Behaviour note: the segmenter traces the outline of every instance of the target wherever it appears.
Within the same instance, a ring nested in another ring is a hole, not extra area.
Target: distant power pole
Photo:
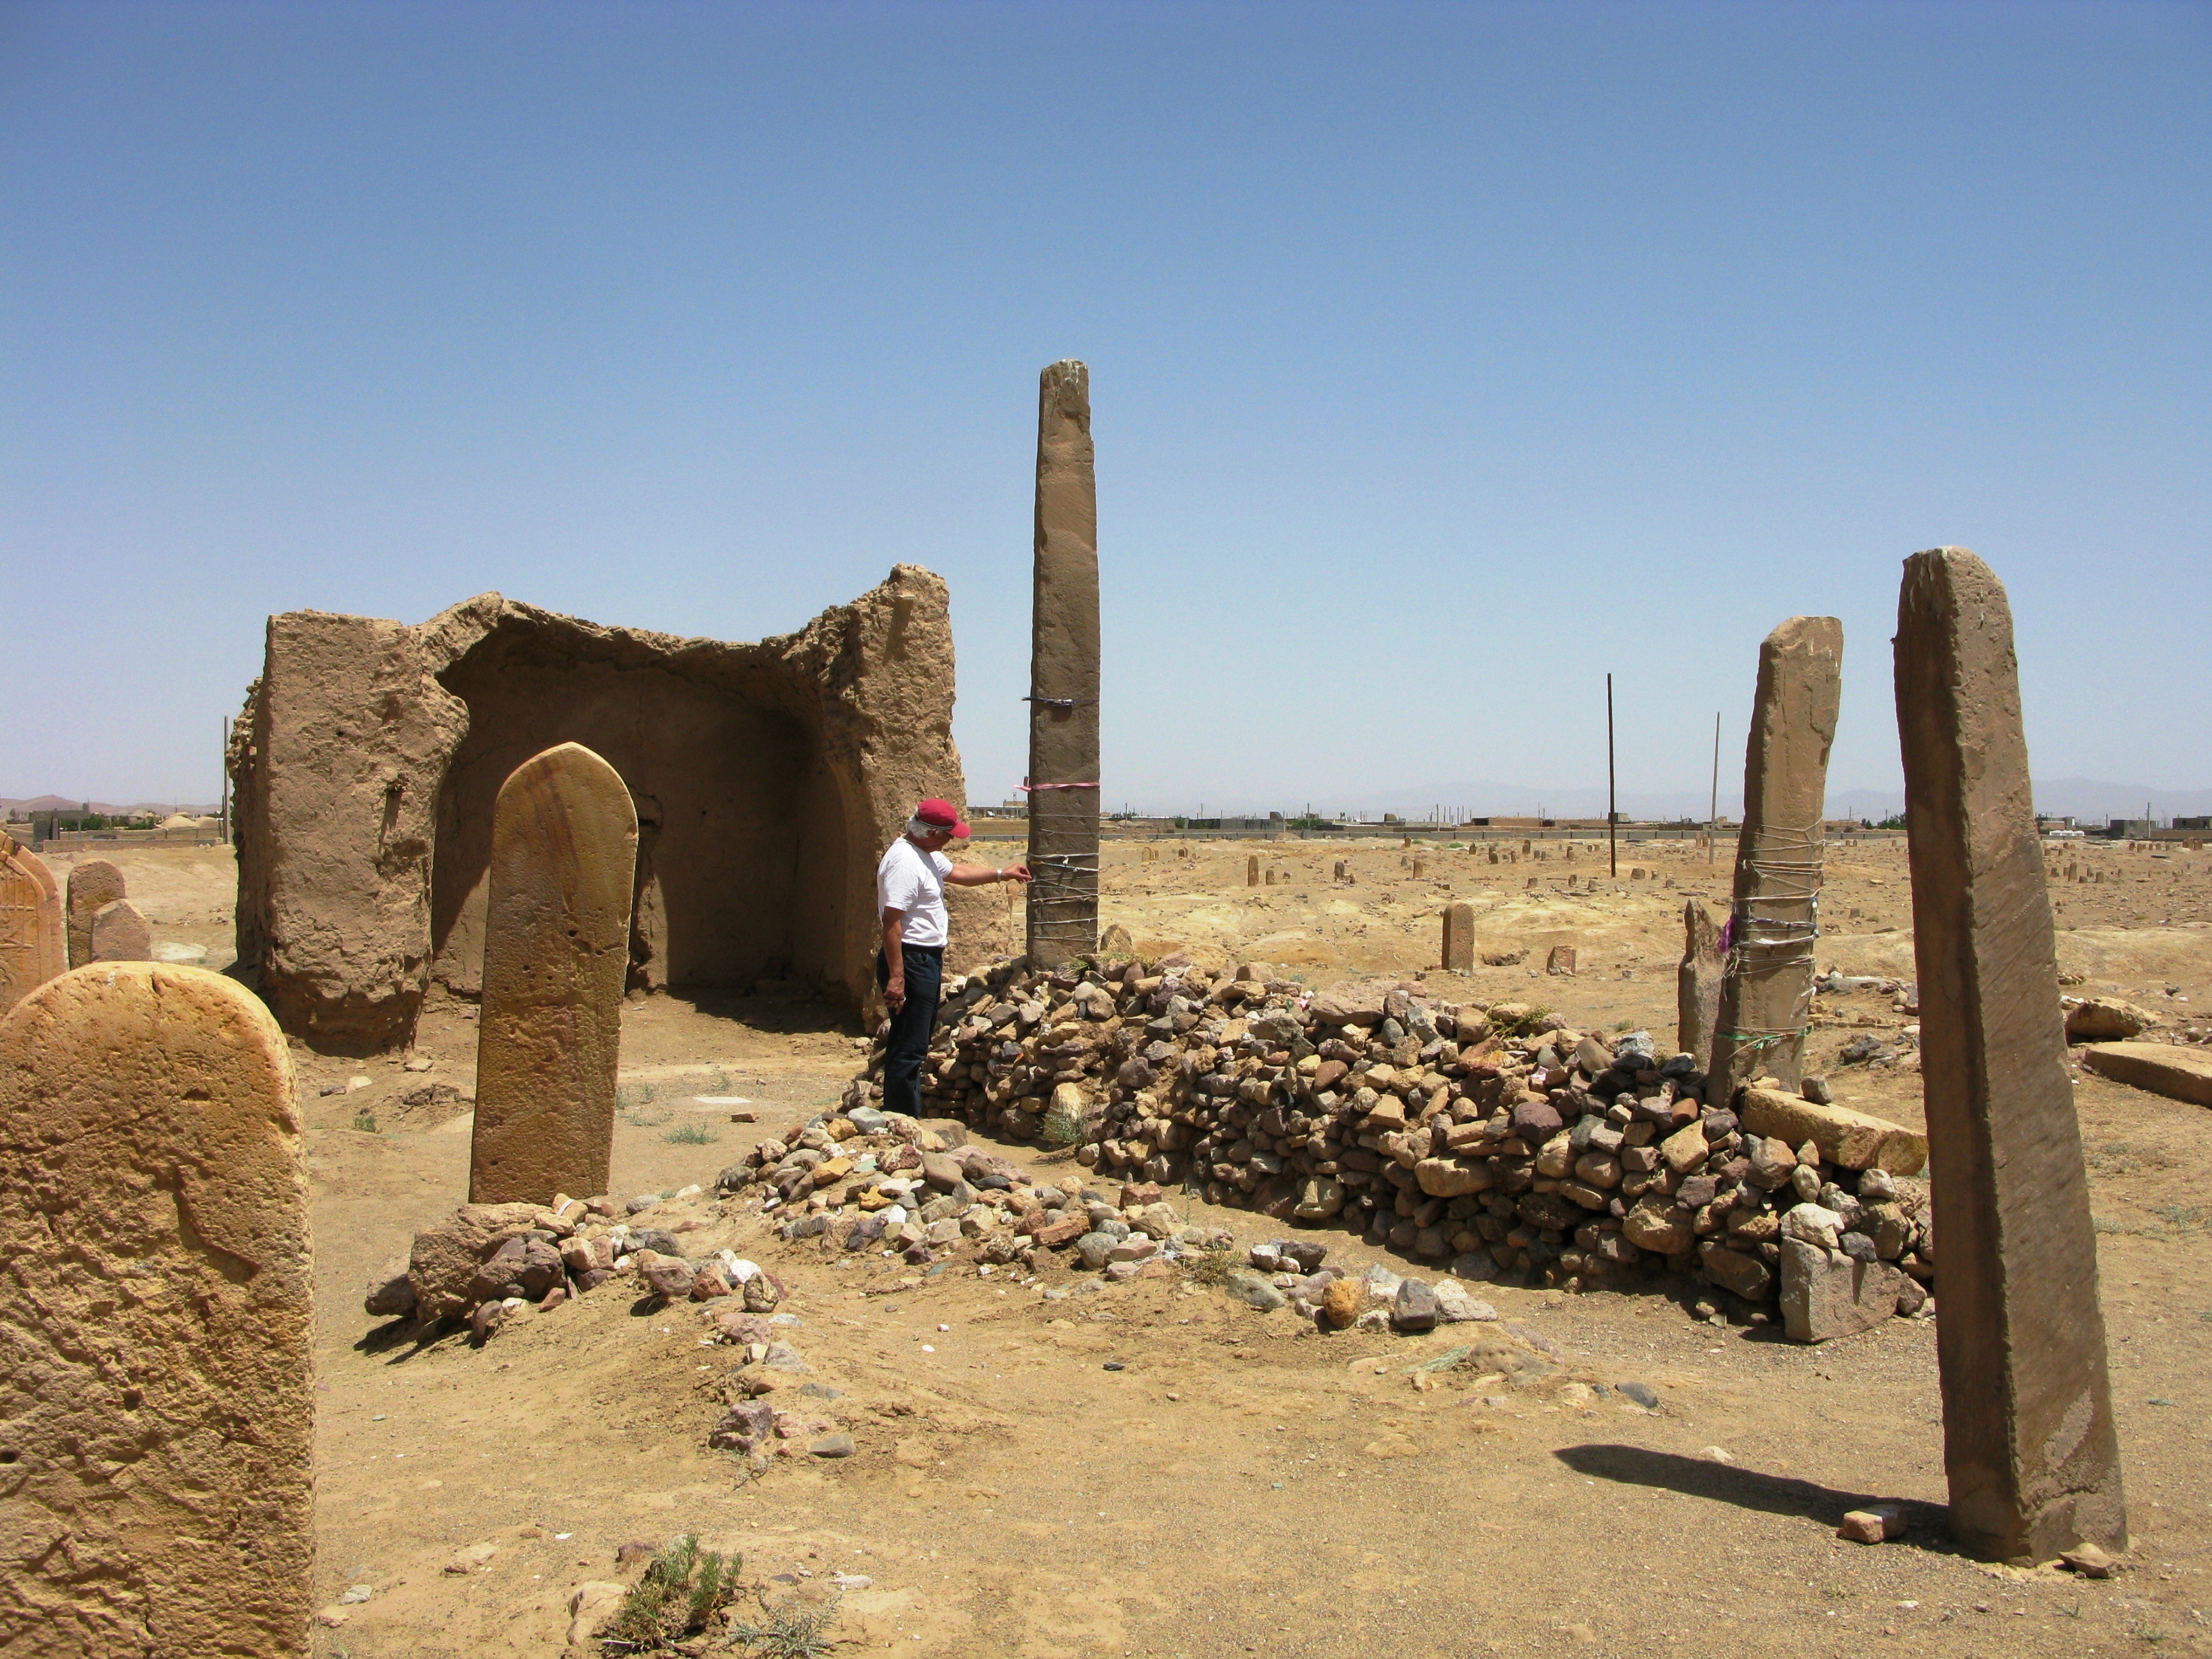
[[[1717,776],[1719,753],[1721,714],[1717,710],[1716,714],[1712,769],[1711,797],[1709,810],[1709,866],[1717,860]]]
[[[1610,875],[1616,879],[1618,873],[1617,845],[1617,799],[1615,791],[1614,729],[1612,673],[1608,672],[1607,678],[1607,744],[1608,759],[1608,842]]]

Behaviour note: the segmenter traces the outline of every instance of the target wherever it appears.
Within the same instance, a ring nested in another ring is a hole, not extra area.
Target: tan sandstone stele
[[[47,981],[0,1018],[0,1231],[11,1243],[0,1300],[10,1397],[0,1455],[0,1648],[12,1656],[291,1655],[307,1652],[312,1563],[311,1274],[305,1176],[291,1063],[282,1036],[264,1006],[232,980],[195,968],[122,963],[85,967]]]
[[[88,860],[76,865],[70,872],[66,896],[69,966],[82,966],[95,960],[93,929],[94,916],[103,907],[127,897],[125,879],[118,866],[106,860]]]
[[[2008,598],[1992,570],[1968,550],[1946,546],[1906,560],[1894,643],[1896,700],[1905,779],[1928,1152],[1942,1261],[1938,1345],[1952,1533],[1971,1554],[2023,1565],[2051,1560],[2087,1541],[2115,1551],[2127,1548],[2125,1504],[2097,1282],[2097,1244],[2061,1012],[2053,920],[2033,807]]]
[[[1096,949],[1098,915],[1100,640],[1096,486],[1087,366],[1072,358],[1051,364],[1041,372],[1035,506],[1029,798],[1029,861],[1034,879],[1027,897],[1027,951],[1031,962],[1053,966]]]
[[[42,859],[12,838],[0,834],[0,1012],[39,986],[66,969],[64,927],[58,884]]]
[[[1708,1098],[1728,1100],[1735,1088],[1765,1073],[1795,1089],[1802,1080],[1804,1036],[1809,1017],[1822,871],[1826,780],[1840,706],[1841,623],[1832,617],[1795,617],[1783,623],[1762,642],[1745,769],[1745,811],[1735,862],[1731,940],[1725,963],[1710,1068],[1716,1087]]]
[[[519,766],[501,787],[494,812],[470,1191],[472,1203],[550,1202],[556,1193],[595,1194],[606,1190],[610,1176],[622,1003],[626,974],[639,825],[629,792],[613,767],[589,749],[571,742],[547,750]]]

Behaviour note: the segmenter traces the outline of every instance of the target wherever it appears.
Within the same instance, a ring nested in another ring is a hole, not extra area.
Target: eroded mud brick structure
[[[857,1002],[871,989],[874,864],[921,797],[965,798],[951,733],[955,662],[945,581],[921,567],[897,565],[880,586],[793,633],[746,645],[603,626],[485,593],[418,624],[307,611],[270,618],[263,675],[252,688],[228,756],[238,810],[238,959],[288,1030],[328,1051],[367,1053],[405,1043],[433,983],[471,998],[480,993],[495,797],[508,775],[531,756],[565,741],[583,744],[613,764],[633,796],[640,826],[629,975],[633,988],[738,987],[764,978],[816,981]],[[971,895],[952,900],[957,952],[963,921],[981,925]]]

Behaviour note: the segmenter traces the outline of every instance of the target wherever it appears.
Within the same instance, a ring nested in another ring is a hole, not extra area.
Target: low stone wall
[[[1217,977],[1174,957],[1032,971],[1017,960],[949,984],[946,1005],[925,1070],[924,1109],[1018,1140],[1063,1141],[1098,1176],[1188,1185],[1212,1201],[1294,1224],[1343,1228],[1468,1279],[1504,1274],[1569,1289],[1619,1286],[1663,1270],[1690,1274],[1753,1303],[1779,1303],[1797,1334],[1817,1337],[1921,1306],[1936,1268],[1921,1139],[1891,1123],[1755,1085],[1714,1102],[1692,1055],[1662,1055],[1641,1031],[1606,1040],[1524,1004],[1450,1001],[1427,982],[1348,981],[1316,993],[1253,963]],[[846,1094],[847,1111],[880,1101],[881,1042]]]

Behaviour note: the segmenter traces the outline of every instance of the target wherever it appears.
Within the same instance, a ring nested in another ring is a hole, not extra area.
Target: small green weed
[[[1082,1115],[1055,1103],[1048,1107],[1043,1115],[1039,1134],[1039,1141],[1042,1146],[1055,1149],[1074,1146],[1080,1140],[1085,1129]]]
[[[2155,1147],[2134,1146],[2124,1141],[2115,1140],[2089,1146],[2085,1150],[2085,1161],[2091,1174],[2097,1176],[2128,1176],[2147,1170],[2171,1168],[2175,1161],[2172,1156]]]
[[[1234,1251],[1202,1250],[1182,1255],[1178,1261],[1188,1281],[1203,1285],[1218,1286],[1224,1283],[1229,1274],[1238,1265]]]
[[[694,1123],[682,1125],[665,1133],[662,1137],[665,1143],[684,1145],[707,1145],[715,1143],[720,1136],[702,1125]]]
[[[836,1623],[842,1592],[836,1592],[820,1607],[802,1610],[793,1606],[769,1614],[763,1602],[769,1622],[759,1625],[732,1620],[730,1647],[762,1659],[817,1659],[830,1652],[833,1643],[829,1633]]]
[[[2100,1235],[2136,1237],[2159,1242],[2178,1242],[2212,1230],[2212,1206],[2161,1205],[2151,1207],[2152,1222],[2142,1224],[2130,1224],[2109,1217],[2093,1215],[2093,1230]]]
[[[356,1113],[350,1125],[355,1131],[369,1133],[379,1133],[377,1121],[372,1111],[363,1109]]]
[[[657,1094],[654,1085],[649,1083],[618,1085],[616,1101],[617,1109],[626,1121],[635,1127],[656,1127],[669,1121],[673,1115],[672,1103],[657,1111],[648,1110],[656,1104]]]
[[[696,1536],[679,1535],[657,1554],[637,1585],[629,1591],[602,1643],[602,1652],[610,1655],[648,1651],[703,1628],[733,1600],[743,1557],[700,1550]]]

